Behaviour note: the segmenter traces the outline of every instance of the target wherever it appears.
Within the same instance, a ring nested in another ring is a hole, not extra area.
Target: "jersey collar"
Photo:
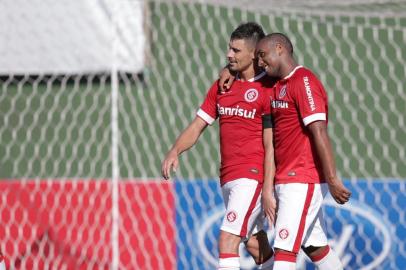
[[[266,75],[266,72],[264,71],[260,73],[254,77],[246,81],[248,82],[252,82],[256,81],[260,79]],[[238,74],[237,74],[236,78],[238,79],[236,80],[240,80],[240,78]]]
[[[283,80],[286,80],[290,78],[296,71],[297,70],[300,68],[304,67],[300,65],[298,66],[296,66],[288,75],[283,78]]]

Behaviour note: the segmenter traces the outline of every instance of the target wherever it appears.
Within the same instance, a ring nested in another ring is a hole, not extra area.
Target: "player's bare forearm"
[[[179,136],[172,147],[170,151],[173,151],[178,155],[189,149],[195,144],[207,125],[207,124],[204,120],[199,117],[196,117],[189,125]]]
[[[312,136],[313,142],[316,148],[317,154],[322,166],[322,170],[325,177],[328,183],[336,179],[336,171],[334,158],[332,149],[329,138],[327,133],[327,129],[325,121],[318,121],[311,123],[308,127]]]
[[[272,128],[266,128],[263,132],[263,141],[265,153],[264,162],[264,181],[263,190],[270,191],[274,192],[273,191],[274,180],[275,170],[274,151],[273,142],[273,132]]]
[[[266,128],[263,132],[263,140],[265,152],[264,161],[264,181],[262,191],[262,198],[263,206],[265,214],[269,221],[270,225],[274,223],[275,221],[276,201],[274,197],[274,184],[275,166],[274,157],[273,136],[273,132],[272,128]]]
[[[319,160],[321,164],[323,173],[326,180],[329,186],[329,189],[331,194],[337,203],[342,204],[348,201],[352,193],[347,189],[346,189],[341,180],[337,177],[335,164],[334,157],[329,137],[327,131],[327,127],[325,121],[318,121],[313,123],[308,126]]]
[[[188,127],[181,133],[172,147],[168,152],[161,166],[161,171],[162,175],[165,179],[169,179],[170,177],[171,170],[176,171],[179,163],[178,158],[179,155],[193,146],[197,141],[200,135],[204,130],[207,125],[205,121],[198,117],[196,117]]]

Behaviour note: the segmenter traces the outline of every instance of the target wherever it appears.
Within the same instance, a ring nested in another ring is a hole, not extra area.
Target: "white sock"
[[[274,256],[274,263],[273,270],[296,270],[296,262],[297,254],[292,252],[286,252],[288,251],[282,252],[278,250],[276,250]]]
[[[240,270],[240,264],[239,257],[237,254],[232,256],[228,255],[226,256],[222,256],[224,255],[220,254],[218,270]]]
[[[262,264],[258,266],[257,270],[272,270],[274,265],[274,256],[273,256],[270,258]]]
[[[281,261],[275,261],[274,263],[273,270],[296,270],[296,264],[295,262]]]
[[[313,262],[316,266],[318,270],[343,270],[343,266],[337,254],[331,249],[329,249],[328,254],[319,260]]]

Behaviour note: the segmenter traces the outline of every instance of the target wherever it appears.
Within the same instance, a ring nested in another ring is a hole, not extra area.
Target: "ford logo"
[[[340,257],[345,269],[360,269],[364,270],[385,269],[385,265],[389,262],[387,259],[393,248],[392,244],[393,242],[391,235],[392,227],[381,215],[369,206],[356,201],[352,201],[344,205],[337,205],[331,198],[325,199],[324,211],[328,235],[329,243]],[[198,239],[198,246],[205,260],[213,266],[217,266],[218,260],[217,242],[219,230],[224,214],[224,206],[219,206],[202,219],[197,232]],[[251,257],[246,253],[242,245],[240,245],[241,269],[255,269],[255,264]],[[297,269],[307,269],[308,260],[303,253],[299,253],[297,264]],[[271,242],[273,241],[273,230],[268,230],[268,236]]]

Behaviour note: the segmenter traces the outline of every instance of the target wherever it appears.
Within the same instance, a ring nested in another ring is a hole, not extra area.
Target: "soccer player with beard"
[[[270,118],[270,90],[274,82],[267,77],[265,73],[258,70],[255,54],[256,43],[265,36],[262,27],[255,23],[247,23],[239,26],[231,34],[227,56],[229,64],[229,68],[237,74],[237,78],[230,90],[226,93],[221,93],[217,80],[213,83],[194,120],[179,136],[162,163],[162,174],[165,179],[169,179],[171,170],[176,170],[179,162],[178,156],[196,143],[200,135],[208,125],[219,119],[220,133],[220,151],[221,155],[220,180],[226,211],[220,231],[219,242],[219,262],[218,269],[239,270],[240,266],[238,250],[240,242],[243,241],[247,249],[261,269],[272,269],[272,258],[273,252],[270,247],[266,233],[262,229],[264,222],[261,197],[262,186],[268,183],[273,187],[274,168],[272,134],[272,122]]]

